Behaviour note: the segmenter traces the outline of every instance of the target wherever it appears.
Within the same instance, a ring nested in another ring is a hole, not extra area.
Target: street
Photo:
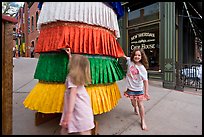
[[[121,92],[122,97],[119,101],[117,106],[109,112],[98,115],[95,116],[95,120],[99,122],[99,129],[98,134],[101,135],[202,135],[202,91],[195,91],[195,89],[191,89],[192,92],[184,91],[184,92],[168,89],[162,88],[162,82],[158,81],[149,80],[149,92],[151,99],[144,102],[145,110],[146,114],[145,115],[146,123],[148,127],[148,131],[141,130],[140,123],[140,119],[138,115],[135,115],[129,99],[123,96],[123,92],[126,88],[125,79],[117,82],[118,85]],[[60,135],[59,117],[38,126],[35,126],[35,111],[29,110],[24,107],[23,102],[26,97],[38,81],[38,80],[33,78],[38,59],[36,58],[25,58],[21,57],[19,58],[13,58],[13,106],[13,135]]]

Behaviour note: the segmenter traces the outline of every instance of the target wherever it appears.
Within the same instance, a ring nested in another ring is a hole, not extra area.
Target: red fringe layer
[[[122,49],[116,39],[115,35],[109,30],[102,27],[90,25],[82,23],[78,23],[66,22],[58,21],[58,22],[46,24],[47,25],[42,25],[37,45],[36,44],[35,51],[37,53],[44,52],[59,51],[59,49],[64,48],[70,47],[73,53],[78,53],[78,54],[82,53],[87,54],[94,54],[110,56],[115,57],[120,57],[124,56],[124,53]]]

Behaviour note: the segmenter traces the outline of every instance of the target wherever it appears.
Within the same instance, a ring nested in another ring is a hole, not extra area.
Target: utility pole
[[[13,32],[14,24],[18,23],[16,19],[2,14],[2,135],[12,135],[12,113],[13,91],[12,85],[13,85],[13,62],[13,39]]]

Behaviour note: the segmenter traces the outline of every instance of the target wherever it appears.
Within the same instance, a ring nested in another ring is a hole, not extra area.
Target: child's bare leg
[[[147,126],[145,122],[145,113],[144,106],[142,101],[138,101],[139,111],[141,119],[141,126],[142,130],[147,130]]]
[[[131,103],[134,108],[135,105],[135,99],[131,99]]]
[[[134,111],[136,114],[137,116],[139,113],[139,109],[138,104],[136,100],[137,99],[131,99],[132,106],[134,107]]]
[[[91,130],[87,130],[87,131],[80,132],[80,135],[91,135]]]
[[[135,102],[135,109],[134,107],[136,115],[137,115],[141,114],[139,112],[139,108],[137,100]]]

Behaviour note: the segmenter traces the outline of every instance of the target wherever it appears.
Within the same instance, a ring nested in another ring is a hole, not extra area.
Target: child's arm
[[[123,57],[123,58],[127,59],[127,56],[125,55],[121,57]]]
[[[62,126],[65,128],[67,128],[67,126],[69,123],[71,119],[75,104],[77,92],[77,87],[72,87],[70,93],[68,101],[69,106],[68,104],[67,109],[67,111],[64,118],[62,122]]]
[[[69,103],[67,114],[70,115],[71,115],[74,109],[75,103],[77,92],[77,87],[72,87],[70,91],[69,100],[67,101],[69,101],[68,105]]]
[[[65,50],[69,57],[70,60],[72,56],[71,54],[71,50],[72,49],[68,48]]]
[[[140,69],[139,68],[139,73],[143,80],[144,88],[144,95],[147,100],[151,99],[150,98],[149,93],[148,94],[149,88],[148,77],[148,73],[144,66]]]
[[[150,98],[150,97],[148,93],[148,89],[149,83],[148,85],[148,80],[143,80],[144,86],[144,94],[148,101]]]

